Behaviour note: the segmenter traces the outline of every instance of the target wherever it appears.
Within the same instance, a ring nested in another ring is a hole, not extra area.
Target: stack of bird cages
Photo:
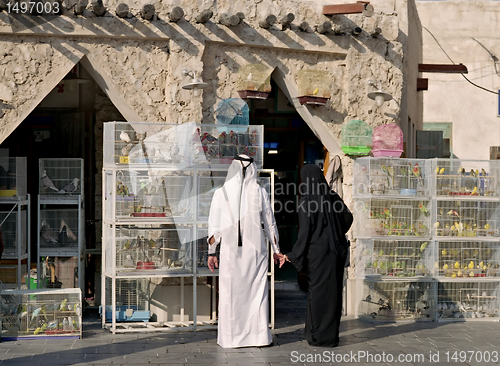
[[[82,316],[81,293],[80,289],[37,289],[33,290],[0,290],[0,301],[4,310],[1,315],[1,340],[57,338],[82,338]]]
[[[427,199],[365,198],[355,198],[354,203],[354,233],[357,238],[384,237],[385,236],[410,237],[430,237],[431,200]]]
[[[462,279],[459,281],[440,281],[438,285],[437,298],[437,304],[436,308],[438,321],[485,321],[498,320],[500,316],[500,281],[496,280],[487,280],[479,282],[474,278]]]
[[[434,243],[422,240],[370,240],[366,239],[357,241],[356,250],[356,278],[364,278],[372,276],[381,276],[391,278],[395,278],[421,276],[432,276],[434,271]]]
[[[446,199],[442,198],[437,200],[435,214],[433,218],[433,234],[437,237],[442,237],[446,239],[451,237],[456,238],[469,238],[476,237],[480,239],[490,238],[492,240],[497,240],[500,235],[500,201],[496,200],[485,200],[479,196],[474,199]]]
[[[38,288],[66,288],[64,289],[83,287],[83,273],[80,269],[84,267],[83,256],[40,256],[40,280],[38,283]]]
[[[235,155],[245,154],[253,158],[258,168],[262,167],[263,161],[263,126],[247,125],[213,125],[188,123],[182,124],[134,123],[122,122],[108,122],[105,127],[104,134],[104,165],[108,167],[124,164],[165,164],[183,166],[211,164],[219,164],[226,165],[231,163]]]
[[[435,320],[435,311],[437,282],[431,279],[414,278],[405,280],[397,279],[370,279],[358,280],[357,290],[358,294],[357,301],[358,306],[357,311],[357,316],[361,319],[373,322],[416,320],[423,321],[431,321]]]
[[[39,195],[55,195],[62,199],[68,196],[79,195],[83,195],[83,180],[84,174],[83,169],[83,159],[77,158],[51,159],[43,158],[39,160],[39,174],[40,178],[39,183]]]
[[[192,244],[191,239],[192,227],[177,227],[171,223],[158,226],[141,227],[137,226],[119,226],[114,232],[114,237],[110,235],[104,243],[106,253],[116,254],[114,269],[118,275],[150,276],[163,274],[188,273],[192,272]],[[109,266],[111,274],[113,266]]]
[[[471,240],[463,240],[461,241],[438,241],[438,261],[435,275],[450,278],[467,278],[490,277],[500,277],[500,248],[498,242]]]
[[[4,157],[0,159],[0,200],[13,199],[17,200],[26,198],[27,194],[27,157]]]
[[[500,187],[498,183],[500,176],[500,161],[478,160],[442,159],[433,159],[432,177],[432,181],[434,185],[433,189],[437,197],[476,198],[473,196],[490,197],[500,197]]]
[[[430,161],[422,159],[372,158],[374,157],[363,157],[355,160],[353,165],[354,185],[355,195],[360,196],[372,195],[397,196],[403,195],[416,196],[430,196],[431,191],[430,176]]]

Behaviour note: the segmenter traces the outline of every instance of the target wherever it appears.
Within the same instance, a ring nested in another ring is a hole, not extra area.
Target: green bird
[[[421,244],[420,251],[423,252],[428,244],[428,242],[425,242]]]
[[[63,299],[60,305],[60,310],[63,311],[67,311],[67,299]]]

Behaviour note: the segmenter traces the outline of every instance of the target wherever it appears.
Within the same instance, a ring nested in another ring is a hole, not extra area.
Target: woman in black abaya
[[[292,263],[299,272],[306,268],[308,272],[308,284],[307,315],[305,329],[305,337],[310,345],[336,347],[339,342],[339,329],[342,307],[342,295],[344,267],[348,249],[348,243],[345,235],[353,222],[353,216],[337,193],[330,189],[319,167],[313,164],[306,164],[301,170],[301,177],[302,183],[299,192],[301,196],[298,209],[299,221],[299,227],[298,238],[291,252],[286,255],[286,259]]]

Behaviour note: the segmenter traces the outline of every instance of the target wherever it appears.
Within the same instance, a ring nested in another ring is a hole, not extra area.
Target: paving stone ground
[[[306,294],[298,290],[277,290],[276,295],[276,326],[273,331],[274,345],[267,347],[232,349],[223,349],[216,344],[216,331],[189,331],[113,334],[102,328],[97,311],[87,311],[84,315],[83,338],[78,340],[21,340],[0,343],[0,365],[26,366],[37,365],[76,365],[80,366],[101,365],[243,365],[374,365],[500,365],[500,322],[414,323],[369,323],[350,317],[343,317],[341,324],[341,342],[338,348],[321,348],[309,346],[305,340],[303,332],[306,307]]]

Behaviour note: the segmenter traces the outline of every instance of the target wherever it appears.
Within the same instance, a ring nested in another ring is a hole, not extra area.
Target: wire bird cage
[[[333,76],[327,71],[315,70],[301,70],[298,75],[298,91],[299,95],[298,99],[300,104],[321,105],[325,105],[330,97],[330,84]]]
[[[353,164],[354,187],[356,196],[377,195],[409,195],[430,196],[430,186],[429,171],[430,163],[424,159],[409,159],[387,158],[364,157],[355,160]]]
[[[436,312],[438,321],[457,320],[465,320],[472,321],[489,320],[500,317],[500,281],[477,282],[473,279],[468,281],[452,282],[442,282],[438,283]]]
[[[229,99],[224,99],[218,103],[215,113],[216,119],[218,123],[226,125],[232,124],[239,125],[249,125],[249,108],[247,104],[243,99],[239,98],[227,98]]]
[[[398,277],[429,276],[433,274],[434,260],[434,246],[433,242],[421,240],[359,240],[356,249],[356,278],[363,278],[376,275]]]
[[[373,280],[364,280],[358,291],[359,304],[358,311],[358,315],[360,319],[374,322],[414,320],[431,321],[435,320],[436,286],[436,282],[428,280],[415,279],[413,280],[387,280],[381,281]]]
[[[241,67],[238,73],[238,92],[241,98],[246,99],[266,99],[272,89],[270,81],[272,72],[273,70],[262,64],[249,64]]]
[[[478,160],[444,159],[433,159],[432,176],[437,196],[475,196],[496,197],[500,197],[500,185],[498,184],[500,177],[500,161]]]
[[[500,236],[500,205],[498,201],[460,200],[437,200],[436,215],[434,221],[434,227],[435,235],[439,237],[487,237],[492,238]]]
[[[354,232],[357,238],[365,238],[395,236],[404,239],[404,237],[419,236],[426,238],[431,236],[430,230],[431,206],[430,200],[404,200],[402,199],[373,198],[369,199],[354,199]]]
[[[11,158],[5,157],[0,159],[0,199],[13,198],[24,198],[27,194],[27,157],[13,157]]]
[[[438,264],[436,270],[436,275],[453,278],[496,277],[500,276],[500,249],[496,242],[480,241],[444,241],[439,243],[438,252]]]
[[[351,120],[342,125],[341,136],[341,146],[344,153],[350,155],[368,155],[372,147],[372,127],[363,121],[359,120]]]
[[[388,157],[400,157],[403,151],[403,133],[401,129],[398,125],[394,124],[388,124],[377,126],[373,131],[373,144],[372,153],[374,157],[379,157],[383,156]]]

